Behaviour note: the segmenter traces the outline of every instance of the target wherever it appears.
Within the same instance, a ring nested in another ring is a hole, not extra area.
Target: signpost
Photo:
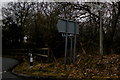
[[[63,19],[60,19],[59,21],[58,19],[57,28],[60,33],[63,33],[61,34],[65,36],[65,51],[64,64],[64,69],[66,69],[67,57],[67,47],[68,37],[71,36],[71,49],[70,58],[70,62],[72,62],[72,43],[73,45],[72,41],[73,43],[72,38],[73,35],[74,39],[74,56],[73,54],[74,58],[73,62],[75,65],[76,59],[76,35],[79,34],[79,24],[77,22]]]
[[[60,33],[79,34],[79,24],[76,22],[75,21],[65,20],[65,19],[60,19],[60,20],[59,19],[57,25],[58,30]],[[66,26],[66,23],[67,23],[67,26]],[[68,21],[68,24],[67,21]],[[75,30],[75,29],[77,29]],[[67,27],[67,28],[66,27]],[[67,29],[67,30],[66,30]]]

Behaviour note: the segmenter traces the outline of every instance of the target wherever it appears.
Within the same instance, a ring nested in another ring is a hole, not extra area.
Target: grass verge
[[[77,65],[75,66],[72,64],[67,64],[67,68],[65,71],[64,68],[63,59],[58,59],[57,61],[59,62],[47,63],[40,63],[36,61],[34,61],[34,65],[31,69],[27,60],[24,60],[24,62],[18,65],[14,70],[14,72],[20,73],[21,74],[25,74],[35,76],[44,76],[48,77],[49,76],[59,78],[70,78],[74,79],[89,78],[100,78],[104,79],[111,78],[120,78],[120,55],[116,54],[104,55],[103,56],[99,55],[81,54],[77,59]]]

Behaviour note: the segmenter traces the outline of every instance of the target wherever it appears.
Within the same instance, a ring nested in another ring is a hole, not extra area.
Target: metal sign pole
[[[73,46],[72,48],[73,42],[72,36],[70,37],[71,41],[71,45],[70,56],[70,63],[72,63],[72,50]]]
[[[66,22],[66,27],[65,40],[65,51],[64,64],[64,68],[66,71],[66,65],[67,61],[66,57],[67,59],[67,45],[68,35],[67,31],[68,23],[68,19]]]
[[[75,23],[74,32],[74,60],[73,58],[74,62],[73,60],[74,66],[76,63],[76,31],[77,23]]]
[[[74,61],[73,61],[75,65],[76,59],[76,33],[74,36]]]

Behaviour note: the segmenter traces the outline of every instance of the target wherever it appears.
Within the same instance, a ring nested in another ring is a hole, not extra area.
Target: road
[[[11,79],[23,80],[25,80],[17,76],[12,74],[10,70],[10,69],[16,65],[17,63],[18,65],[18,61],[14,59],[8,58],[2,58],[2,73],[1,71],[2,75],[2,80],[4,80],[8,79],[6,80]]]
[[[2,60],[2,72],[1,71],[0,76],[2,74],[2,80],[49,80],[44,78],[39,79],[35,79],[22,77],[17,76],[13,74],[12,74],[10,69],[16,65],[17,63],[18,65],[18,61],[14,59],[8,58],[3,57]],[[56,80],[54,79],[49,79],[52,80]]]

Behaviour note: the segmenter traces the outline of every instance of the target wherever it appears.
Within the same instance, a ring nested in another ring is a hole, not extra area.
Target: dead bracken
[[[59,61],[60,60],[62,59],[58,59],[59,62],[47,63],[39,63],[38,61],[36,64],[34,60],[34,64],[33,68],[29,68],[29,62],[26,60],[24,60],[24,62],[16,67],[14,70],[14,72],[20,73],[23,74],[38,76],[51,76],[61,78],[61,77],[70,78],[76,78],[74,79],[79,78],[119,78],[120,76],[120,55],[116,54],[103,55],[102,57],[98,55],[82,54],[80,54],[80,58],[78,59],[77,60],[77,66],[75,66],[72,64],[67,64],[67,68],[68,69],[64,70],[64,66],[63,62]]]

